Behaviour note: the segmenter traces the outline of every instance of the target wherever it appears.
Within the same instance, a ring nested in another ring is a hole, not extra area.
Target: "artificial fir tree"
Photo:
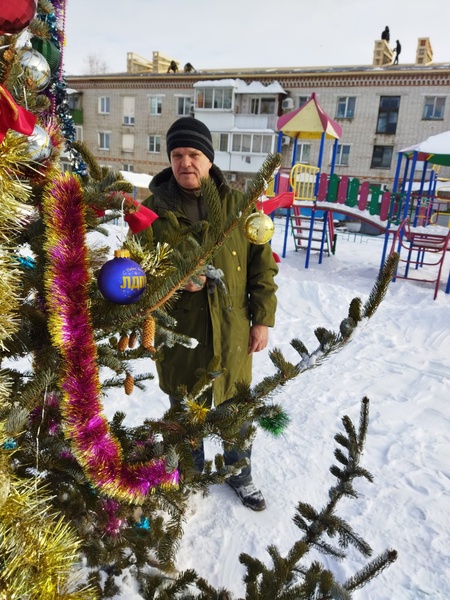
[[[176,249],[182,233],[176,233],[166,245],[154,245],[150,227],[138,242],[132,239],[123,240],[123,248],[144,272],[147,286],[135,303],[118,305],[105,299],[98,287],[96,276],[109,255],[109,241],[99,248],[87,244],[89,231],[108,232],[108,223],[124,212],[142,210],[128,194],[131,188],[117,173],[99,166],[87,149],[74,141],[74,130],[68,109],[62,66],[65,8],[64,0],[39,0],[35,19],[21,23],[29,32],[38,68],[26,62],[20,26],[0,17],[2,49],[0,68],[2,115],[9,115],[0,145],[1,228],[1,294],[3,310],[0,331],[2,369],[0,385],[0,524],[2,560],[0,591],[5,597],[56,598],[105,598],[117,592],[113,577],[132,564],[145,598],[228,598],[227,590],[215,590],[193,572],[171,577],[182,529],[188,494],[224,480],[232,471],[218,454],[202,475],[194,473],[190,449],[208,435],[235,445],[242,422],[249,420],[277,435],[289,422],[281,406],[267,399],[288,380],[317,365],[349,341],[358,322],[371,316],[382,298],[395,266],[390,259],[365,306],[355,299],[337,334],[318,328],[319,347],[310,354],[299,339],[292,342],[300,357],[298,364],[290,364],[277,349],[270,354],[276,371],[252,388],[236,381],[235,403],[206,411],[197,398],[220,373],[220,364],[206,365],[194,389],[186,390],[182,406],[132,429],[124,426],[124,414],[116,414],[110,424],[102,414],[102,398],[111,386],[123,386],[126,395],[152,376],[134,373],[135,359],[164,360],[164,345],[193,342],[173,333],[173,323],[164,308],[186,281],[202,271],[228,234],[249,215],[279,161],[278,155],[269,157],[236,211],[225,224],[220,222],[219,199],[213,186],[204,183],[210,221],[193,226],[205,228],[206,242],[200,247],[188,233],[191,251],[182,255]],[[283,569],[287,577],[280,578],[276,564],[273,572],[261,572],[261,566],[247,557],[241,558],[248,568],[248,599],[257,597],[261,577],[288,599],[300,555],[296,546]],[[318,515],[299,506],[298,522],[309,532],[306,520],[333,519],[329,506]],[[78,584],[72,580],[74,561],[86,560],[89,581]],[[70,154],[76,175],[64,175],[59,169],[59,155],[64,151]],[[380,563],[348,585],[350,591],[385,566]],[[345,537],[346,525],[340,522],[326,525]],[[153,344],[156,326],[165,341],[158,348]],[[316,537],[301,540],[301,549],[319,543]],[[355,461],[356,450],[351,447],[350,459],[338,455],[341,462]],[[101,368],[114,373],[109,379],[99,377]],[[271,554],[278,565],[283,562],[274,549]],[[249,428],[244,444],[252,437],[256,428]],[[342,483],[350,473],[335,473]],[[45,49],[49,65],[36,48]],[[184,477],[178,482],[180,466]]]

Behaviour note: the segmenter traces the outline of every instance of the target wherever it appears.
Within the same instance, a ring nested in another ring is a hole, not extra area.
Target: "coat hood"
[[[180,189],[173,174],[171,167],[168,167],[153,177],[149,185],[149,190],[153,195],[155,203],[155,207],[165,208],[173,211],[180,205]],[[209,172],[210,176],[214,181],[219,192],[220,197],[223,199],[230,189],[221,170],[214,164],[213,164]]]

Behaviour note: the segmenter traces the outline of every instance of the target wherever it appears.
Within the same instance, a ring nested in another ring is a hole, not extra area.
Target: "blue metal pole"
[[[321,170],[323,158],[325,141],[325,139],[326,135],[324,131],[321,136],[320,146],[319,151],[318,162],[317,167],[318,165],[319,170],[316,177],[315,187],[314,191],[314,195],[317,196],[318,186],[319,182],[319,178]]]
[[[298,144],[298,139],[296,136],[294,139],[294,143],[292,152],[291,165],[293,168],[296,163],[296,159]]]
[[[338,139],[336,138],[333,144],[332,155],[332,159],[330,171],[330,176],[334,173],[337,155],[338,143]]]
[[[325,243],[328,224],[328,211],[324,211],[324,227],[322,232],[319,259],[319,264],[323,263],[322,262],[324,245]],[[330,178],[333,174],[335,169],[337,155],[338,145],[338,138],[336,138],[333,143],[332,153],[332,157],[330,171]],[[318,189],[318,185],[316,185],[316,194]],[[317,178],[317,182],[320,180]]]
[[[396,170],[393,185],[393,190],[394,194],[397,191],[400,174],[401,164],[403,156],[403,155],[400,151],[398,154]]]
[[[425,179],[428,163],[427,161],[424,161],[424,163],[422,175],[420,183],[419,194],[415,211],[414,216],[413,227],[417,226],[418,219],[421,205],[422,205],[422,199],[423,191],[425,183]]]
[[[393,215],[393,213],[400,175],[402,159],[403,159],[403,154],[400,152],[398,153],[396,170],[394,178],[392,195],[393,193],[393,200],[391,200],[391,204],[389,216],[385,232],[385,234],[382,255],[380,269],[382,268],[386,260],[387,248],[389,241],[389,231]]]
[[[277,147],[277,152],[280,153],[281,153],[282,147],[282,142],[283,134],[281,131],[278,134]]]
[[[287,239],[289,230],[290,219],[291,213],[291,209],[287,207],[285,226],[284,237],[283,248],[282,257],[285,258],[286,254],[287,243]]]
[[[315,214],[315,208],[313,207],[311,211],[310,224],[310,229],[308,238],[308,242],[306,250],[305,267],[305,268],[309,268],[309,263],[312,241],[313,234],[314,230]]]
[[[428,217],[428,223],[431,217],[431,213],[435,205],[436,195],[437,180],[437,176],[435,170],[431,168],[431,174],[429,182],[428,194],[431,201],[430,211]],[[439,201],[437,204],[438,206],[438,212],[440,208],[440,206]]]
[[[408,172],[410,163],[410,158],[408,157],[406,157],[405,168],[402,181],[401,192],[404,192],[405,189],[408,176]]]
[[[402,158],[403,160],[403,155],[400,151],[398,154],[396,170],[394,178],[393,187],[393,192],[392,190],[393,198],[391,204],[389,218],[387,227],[390,228],[390,221],[392,220],[394,207],[395,207],[395,201],[398,188],[399,181],[401,168]]]
[[[277,151],[280,155],[282,151],[282,141],[283,135],[281,131],[278,134],[277,147]],[[274,195],[277,195],[279,183],[279,179],[280,175],[278,170],[275,176],[274,181]]]
[[[403,212],[403,220],[408,215],[408,211],[411,198],[411,193],[414,180],[414,175],[417,161],[418,153],[417,151],[414,151],[411,167],[411,170],[408,183],[408,187],[406,195],[404,211]]]

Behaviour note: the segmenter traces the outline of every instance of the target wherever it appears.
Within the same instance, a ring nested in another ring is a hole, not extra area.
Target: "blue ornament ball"
[[[109,301],[118,304],[131,304],[137,301],[146,289],[146,275],[140,265],[130,259],[130,255],[128,250],[123,249],[115,251],[113,259],[105,263],[101,268],[97,277],[97,281],[99,289],[104,298]]]

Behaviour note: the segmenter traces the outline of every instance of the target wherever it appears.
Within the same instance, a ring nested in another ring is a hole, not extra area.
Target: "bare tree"
[[[105,74],[108,70],[108,65],[104,58],[100,55],[93,53],[87,55],[85,59],[85,65],[84,74],[88,75],[101,74]]]

